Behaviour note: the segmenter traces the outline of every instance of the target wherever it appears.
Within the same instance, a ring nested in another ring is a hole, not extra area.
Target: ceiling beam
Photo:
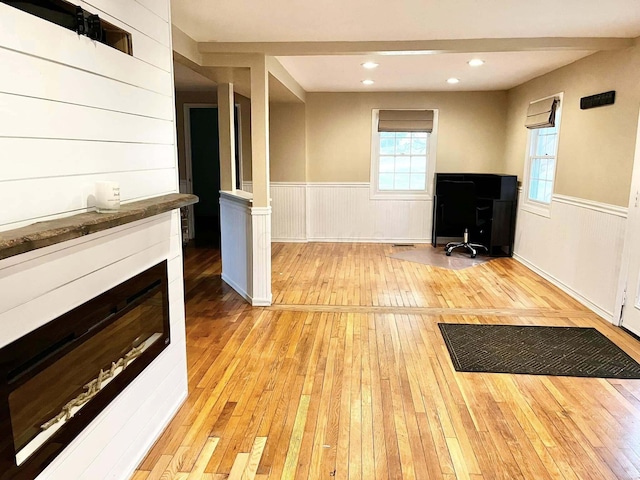
[[[266,59],[267,68],[270,74],[275,78],[299,100],[304,103],[306,99],[306,92],[287,70],[282,65],[275,57],[268,56]]]
[[[202,61],[202,56],[198,49],[198,43],[181,30],[172,24],[172,43],[173,51],[177,53],[180,57],[193,64],[200,65]]]
[[[604,50],[617,50],[632,47],[635,43],[634,38],[596,37],[581,37],[567,38],[556,37],[552,38],[511,38],[396,41],[324,42],[198,42],[198,49],[203,54],[260,54],[272,56],[379,54],[429,54],[534,51],[577,50],[599,51]]]

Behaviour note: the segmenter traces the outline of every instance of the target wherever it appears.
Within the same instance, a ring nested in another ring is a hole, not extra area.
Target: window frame
[[[554,161],[553,173],[551,181],[551,195],[550,202],[548,203],[532,199],[529,196],[531,181],[532,157],[539,157],[532,154],[534,135],[534,129],[527,129],[527,143],[525,155],[523,190],[522,209],[531,213],[549,218],[551,215],[551,207],[555,190],[558,162],[558,155],[562,123],[563,97],[565,92],[560,92],[555,94],[540,98],[532,101],[532,103],[550,98],[558,98],[559,102],[555,114],[555,124],[557,128],[557,140],[553,157]]]
[[[433,194],[433,184],[435,172],[437,139],[438,113],[438,109],[428,108],[417,108],[413,109],[399,108],[394,109],[384,108],[372,109],[371,146],[370,179],[370,199],[381,200],[421,200],[423,201],[432,200]],[[432,133],[428,134],[427,163],[425,186],[425,190],[379,190],[379,182],[380,134],[378,131],[379,110],[432,110],[434,113]]]

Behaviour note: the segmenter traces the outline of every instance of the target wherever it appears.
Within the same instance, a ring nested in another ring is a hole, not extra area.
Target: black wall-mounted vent
[[[131,55],[133,51],[131,34],[101,19],[97,15],[87,12],[81,8],[63,0],[0,0],[1,2],[76,32],[80,35],[85,35],[94,40]]]
[[[583,110],[602,106],[614,104],[615,100],[615,90],[584,97],[581,98],[580,103],[580,108]]]

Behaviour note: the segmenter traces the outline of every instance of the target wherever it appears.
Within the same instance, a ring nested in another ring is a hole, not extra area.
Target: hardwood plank
[[[188,480],[195,480],[199,479],[203,476],[205,468],[216,448],[221,438],[215,437],[209,437],[206,442],[191,471],[188,477]]]
[[[214,250],[187,250],[185,258],[189,398],[143,462],[133,478],[199,478],[215,480],[236,476],[261,480],[321,478],[402,479],[593,479],[636,478],[640,473],[640,449],[636,433],[640,420],[640,386],[632,380],[507,375],[455,372],[436,323],[441,322],[528,325],[571,325],[597,328],[639,359],[640,345],[512,259],[498,259],[474,268],[472,272],[446,270],[389,258],[392,246],[373,244],[273,244],[274,306],[253,309],[220,280],[220,255]],[[212,450],[212,437],[220,439]]]

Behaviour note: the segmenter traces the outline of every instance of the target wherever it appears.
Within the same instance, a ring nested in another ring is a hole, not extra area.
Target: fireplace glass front
[[[167,279],[165,261],[80,306],[0,350],[0,363],[3,375],[1,420],[0,478],[33,478],[169,344],[169,329]]]

